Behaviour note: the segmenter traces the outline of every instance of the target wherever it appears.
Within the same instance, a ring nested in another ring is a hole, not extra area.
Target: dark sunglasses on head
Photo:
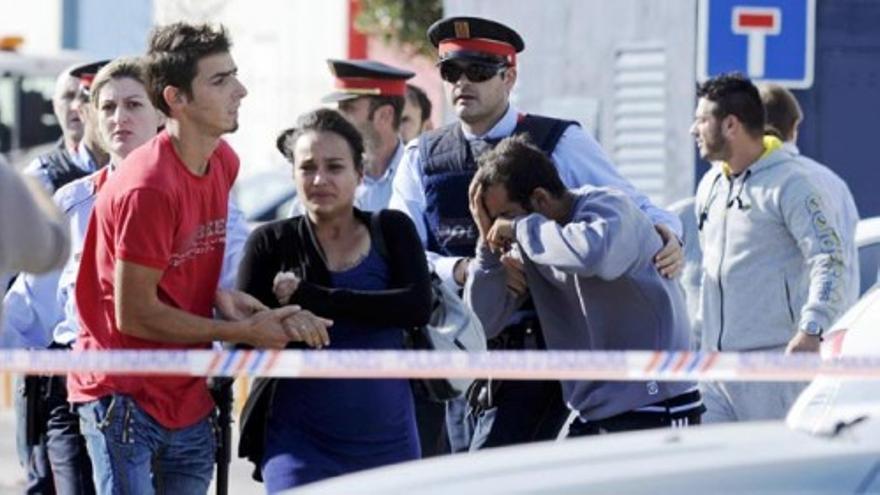
[[[440,75],[443,80],[452,83],[458,82],[463,73],[470,82],[478,83],[486,81],[494,77],[508,67],[504,64],[493,64],[471,63],[464,65],[460,65],[453,62],[444,62],[440,64]]]

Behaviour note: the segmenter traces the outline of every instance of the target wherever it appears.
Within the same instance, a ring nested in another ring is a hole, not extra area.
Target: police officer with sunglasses
[[[468,208],[468,187],[477,167],[477,158],[503,138],[523,132],[553,160],[567,188],[576,188],[586,184],[617,187],[630,196],[651,219],[663,239],[664,246],[655,259],[658,269],[666,276],[676,276],[682,267],[680,242],[681,226],[677,217],[655,206],[619,174],[597,142],[575,122],[528,114],[510,106],[509,99],[517,78],[517,54],[524,50],[524,41],[516,31],[496,21],[472,17],[452,17],[437,21],[428,30],[428,38],[438,49],[439,59],[437,65],[457,121],[439,129],[425,133],[408,144],[394,183],[390,207],[404,211],[412,218],[437,273],[448,284],[460,289],[466,282],[479,235]],[[447,402],[447,427],[452,451],[461,451],[554,438],[568,415],[558,382],[520,381],[503,384],[480,382],[468,393],[469,400]],[[540,326],[531,305],[527,302],[497,339],[490,342],[490,347],[509,349],[544,349]],[[519,295],[528,291],[521,263],[512,262],[507,268],[508,289]]]

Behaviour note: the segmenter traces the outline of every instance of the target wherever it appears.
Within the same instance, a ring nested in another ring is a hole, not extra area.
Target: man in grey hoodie
[[[689,327],[683,295],[677,281],[664,278],[655,268],[652,259],[662,244],[650,220],[627,195],[612,189],[586,186],[572,191],[565,188],[552,161],[522,135],[505,139],[479,160],[479,168],[470,187],[470,208],[479,232],[477,251],[465,289],[465,299],[480,318],[489,337],[500,333],[512,312],[522,304],[524,298],[508,288],[505,265],[522,265],[548,349],[563,350],[687,350],[689,343]],[[563,396],[568,406],[580,414],[569,430],[569,436],[699,423],[703,407],[695,383],[568,381],[563,382]]]
[[[841,312],[843,301],[843,253],[837,225],[803,166],[784,148],[778,138],[764,135],[765,111],[756,86],[739,74],[726,74],[703,83],[698,90],[699,99],[691,131],[705,160],[719,163],[705,174],[698,187],[695,206],[703,256],[700,313],[703,351],[757,351],[818,352],[821,336]],[[782,418],[804,385],[800,383],[726,383],[706,382],[701,385],[707,408],[704,422],[738,421]]]

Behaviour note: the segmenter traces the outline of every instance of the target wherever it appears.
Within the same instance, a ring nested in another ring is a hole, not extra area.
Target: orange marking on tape
[[[253,351],[248,350],[244,351],[241,358],[233,370],[232,373],[233,376],[238,376],[240,373],[246,366],[250,359],[253,354]]]
[[[215,352],[210,362],[206,372],[206,376],[213,376],[215,373],[218,365],[222,357],[222,353],[218,352]]]
[[[645,366],[644,372],[649,372],[655,368],[661,359],[662,353],[655,351],[651,359],[646,367]]]
[[[689,359],[691,353],[685,350],[681,355],[676,363],[672,367],[671,372],[677,372],[681,370],[681,369]]]
[[[263,373],[266,374],[273,369],[276,363],[281,355],[281,351],[275,350],[270,352],[270,356],[266,363],[263,367]]]
[[[700,368],[700,372],[704,372],[711,368],[714,365],[718,358],[718,354],[716,353],[711,353],[706,361]]]

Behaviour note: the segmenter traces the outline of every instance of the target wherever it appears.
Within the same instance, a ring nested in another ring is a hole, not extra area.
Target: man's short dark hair
[[[402,117],[405,100],[404,96],[393,96],[386,95],[382,96],[366,96],[369,100],[369,113],[368,118],[372,120],[375,112],[384,105],[391,105],[394,113],[393,128],[395,130],[399,129]]]
[[[561,197],[566,192],[566,188],[562,182],[556,167],[550,158],[531,142],[524,133],[501,140],[494,149],[484,154],[478,159],[479,167],[475,179],[485,189],[492,185],[503,184],[510,200],[530,211],[530,198],[535,189],[540,187],[545,189],[556,197]]]
[[[410,84],[406,84],[406,97],[409,102],[417,105],[420,109],[421,124],[427,121],[431,118],[432,108],[432,103],[423,90],[417,86]]]
[[[170,109],[162,94],[166,86],[176,87],[188,96],[192,97],[192,83],[197,73],[198,61],[207,56],[229,52],[231,44],[224,26],[215,27],[208,24],[193,25],[183,21],[155,28],[150,37],[148,48],[147,92],[155,107],[170,117]]]
[[[295,161],[294,146],[299,137],[309,132],[332,132],[343,138],[349,144],[355,168],[359,172],[363,172],[364,164],[364,146],[361,134],[354,125],[336,110],[322,108],[303,114],[298,117],[294,127],[282,131],[276,139],[276,147],[292,165]]]
[[[698,86],[697,96],[703,98],[716,104],[714,117],[720,120],[730,115],[734,115],[743,125],[749,134],[756,136],[763,136],[765,120],[765,111],[757,88],[749,79],[737,72],[723,74],[708,80]]]
[[[802,110],[796,98],[788,89],[776,84],[765,84],[760,89],[760,95],[766,111],[766,132],[778,135],[783,141],[791,138],[798,124],[803,118]]]

